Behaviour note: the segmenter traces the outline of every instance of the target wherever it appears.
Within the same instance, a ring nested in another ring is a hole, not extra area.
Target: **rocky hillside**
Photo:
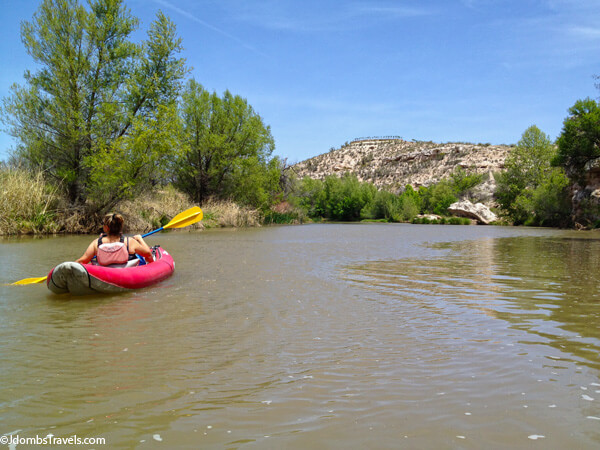
[[[497,145],[456,143],[437,144],[432,142],[406,141],[399,139],[376,138],[356,140],[328,153],[317,156],[294,165],[290,169],[300,177],[308,176],[312,178],[321,179],[330,174],[341,174],[348,172],[355,174],[362,181],[368,181],[380,188],[385,187],[394,191],[402,190],[408,183],[414,187],[427,186],[437,182],[451,173],[458,167],[462,167],[465,171],[488,174],[501,170],[510,147]]]

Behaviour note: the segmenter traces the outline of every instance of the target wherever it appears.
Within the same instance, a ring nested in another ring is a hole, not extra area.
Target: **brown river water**
[[[118,295],[78,297],[52,295],[44,285],[7,286],[3,283],[46,274],[54,264],[79,257],[91,237],[0,239],[0,436],[25,438],[46,437],[105,438],[105,445],[90,445],[85,448],[264,448],[281,449],[332,448],[382,449],[393,448],[545,448],[600,448],[600,233],[499,227],[384,224],[317,225],[164,233],[147,238],[149,244],[161,244],[176,259],[175,275],[154,287]],[[30,448],[12,444],[1,448]]]

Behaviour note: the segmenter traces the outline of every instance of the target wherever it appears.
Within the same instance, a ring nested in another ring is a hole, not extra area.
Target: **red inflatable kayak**
[[[100,293],[113,293],[142,288],[155,284],[171,276],[174,271],[174,261],[170,254],[160,247],[153,247],[154,262],[148,264],[122,267],[101,266],[93,264],[82,264],[74,262],[65,262],[58,265],[47,275],[47,288],[56,294],[71,293],[77,295]]]

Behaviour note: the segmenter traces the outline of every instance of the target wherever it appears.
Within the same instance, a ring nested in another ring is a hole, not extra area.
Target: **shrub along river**
[[[149,244],[159,243],[175,257],[175,276],[149,289],[112,296],[71,297],[51,295],[44,285],[0,286],[0,436],[103,437],[110,448],[594,448],[600,447],[600,233],[501,227],[386,224],[329,224],[250,229],[163,233],[147,238]],[[79,257],[91,239],[87,236],[0,240],[0,283],[46,274],[54,264]]]

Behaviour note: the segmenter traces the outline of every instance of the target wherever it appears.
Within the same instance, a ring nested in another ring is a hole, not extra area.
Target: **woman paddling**
[[[78,263],[87,264],[96,256],[98,264],[105,266],[115,264],[125,264],[129,260],[129,256],[137,253],[143,257],[148,263],[153,261],[151,248],[144,241],[141,235],[136,235],[131,238],[123,236],[122,232],[124,220],[120,214],[115,213],[105,215],[103,223],[103,229],[104,233],[97,239],[91,242],[84,254],[77,261]]]

